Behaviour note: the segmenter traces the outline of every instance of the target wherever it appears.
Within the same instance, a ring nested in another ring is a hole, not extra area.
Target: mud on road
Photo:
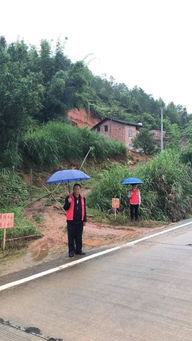
[[[42,200],[34,202],[30,207],[26,208],[26,218],[36,224],[43,236],[42,238],[34,241],[28,242],[26,247],[17,255],[5,254],[0,260],[0,275],[4,275],[22,270],[47,262],[51,260],[56,259],[62,255],[68,257],[67,246],[66,217],[62,207],[58,204],[51,206],[46,206],[46,199],[42,199]],[[141,227],[137,225],[131,226],[114,226],[92,222],[88,216],[88,222],[84,225],[83,244],[84,250],[88,252],[92,249],[107,245],[111,245],[129,241],[136,239],[155,230],[162,229],[163,225],[154,227],[149,226]],[[40,217],[41,223],[37,223],[36,218]]]

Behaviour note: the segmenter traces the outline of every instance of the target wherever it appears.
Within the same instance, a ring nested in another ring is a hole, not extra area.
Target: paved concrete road
[[[37,338],[38,336],[33,335],[12,327],[10,326],[4,325],[0,325],[0,340],[3,341],[40,341],[39,337],[37,340]]]
[[[135,341],[192,341],[192,247],[187,244],[192,244],[192,224],[190,226],[118,251],[86,262],[65,270],[23,285],[8,290],[0,293],[0,318],[22,327],[35,327],[40,329],[43,335],[66,341],[122,341],[126,340]],[[1,336],[2,329],[0,324],[0,341],[9,341],[10,337]],[[23,340],[23,337],[12,339],[18,341]]]

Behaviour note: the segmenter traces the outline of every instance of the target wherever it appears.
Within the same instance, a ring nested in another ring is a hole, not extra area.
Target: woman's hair
[[[73,189],[78,186],[81,188],[81,185],[77,183],[75,185],[74,183]]]

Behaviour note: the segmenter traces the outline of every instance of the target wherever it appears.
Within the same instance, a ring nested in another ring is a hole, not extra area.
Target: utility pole
[[[163,146],[163,107],[161,107],[161,152],[162,152],[164,147]]]

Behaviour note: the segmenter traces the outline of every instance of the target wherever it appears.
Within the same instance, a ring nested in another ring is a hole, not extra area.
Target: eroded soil
[[[68,257],[67,246],[66,219],[65,214],[61,206],[58,204],[51,206],[46,206],[46,199],[44,199],[33,203],[30,207],[26,209],[26,214],[27,218],[35,223],[38,227],[43,236],[42,238],[34,241],[28,242],[26,247],[16,255],[5,254],[1,257],[0,264],[0,275],[3,275],[14,272],[19,271],[50,260],[55,259],[61,256]],[[141,227],[137,225],[131,226],[113,226],[102,224],[92,222],[90,218],[88,218],[88,222],[85,224],[83,238],[83,247],[85,251],[105,245],[110,245],[125,241],[129,241],[135,239],[155,230],[162,228],[162,226],[154,227],[149,226]],[[42,221],[37,224],[37,216]]]

